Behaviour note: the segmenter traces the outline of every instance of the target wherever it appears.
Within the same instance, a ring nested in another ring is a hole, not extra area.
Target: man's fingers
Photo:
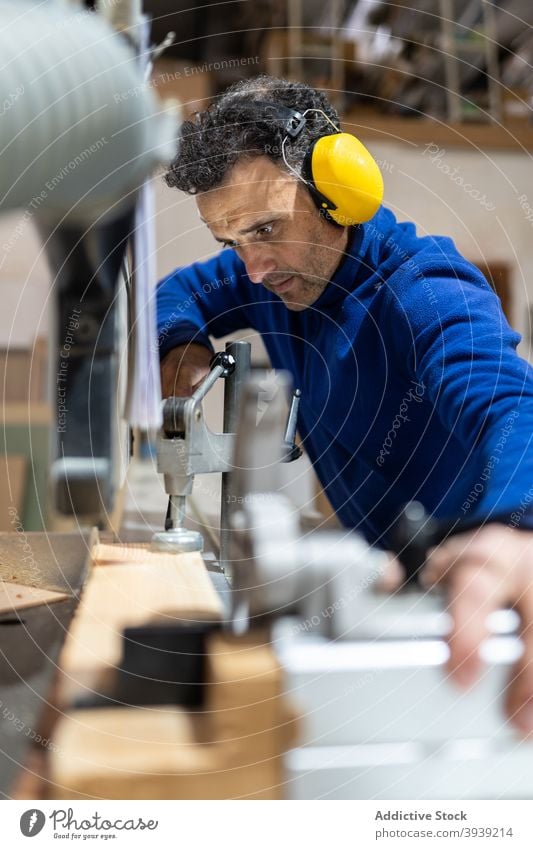
[[[509,683],[506,699],[506,711],[513,724],[523,733],[528,735],[533,733],[533,584],[525,589],[516,605],[521,617],[522,623],[521,635],[524,646],[524,650],[522,656],[514,667]]]
[[[513,669],[507,692],[505,707],[506,713],[513,725],[525,735],[533,734],[533,665],[530,658],[524,655],[517,663]]]
[[[378,579],[375,586],[378,591],[393,593],[405,582],[405,573],[402,566],[394,554],[394,553],[386,551],[388,559],[383,572]]]
[[[500,606],[500,595],[493,575],[481,566],[457,565],[448,581],[448,609],[453,621],[452,631],[449,638],[450,657],[447,666],[447,672],[462,686],[472,685],[479,674],[480,666],[479,648],[488,634],[486,622],[488,615]]]
[[[480,668],[479,647],[487,635],[487,618],[491,612],[512,603],[521,616],[521,633],[524,649],[522,656],[513,669],[506,696],[506,712],[513,724],[524,734],[533,734],[533,536],[530,531],[524,532],[496,525],[453,537],[431,552],[422,579],[426,587],[441,583],[447,588],[450,612],[454,625],[449,639],[450,655],[448,670],[457,682],[464,684],[472,684]]]
[[[440,545],[429,549],[427,561],[423,569],[420,574],[420,581],[424,587],[429,588],[445,581],[449,578],[451,571],[460,559],[471,541],[470,535],[462,534],[458,534]]]
[[[162,393],[164,397],[189,397],[201,383],[209,371],[211,352],[203,346],[192,343],[171,350],[164,358],[161,363],[161,373]]]
[[[453,622],[452,631],[449,638],[450,657],[447,669],[456,682],[464,686],[472,685],[479,673],[480,667],[479,650],[482,642],[488,635],[486,622],[488,615],[504,604],[509,589],[505,580],[505,571],[492,540],[492,531],[489,539],[487,532],[456,535],[431,551],[422,581],[426,587],[444,583],[447,589],[448,609]]]

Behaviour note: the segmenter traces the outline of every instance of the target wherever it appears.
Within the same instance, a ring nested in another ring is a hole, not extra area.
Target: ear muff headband
[[[381,172],[375,160],[367,149],[357,137],[340,131],[322,110],[310,109],[300,112],[284,105],[265,101],[253,101],[254,106],[265,112],[271,111],[274,118],[282,122],[285,135],[282,144],[282,153],[286,166],[305,183],[316,205],[326,218],[341,226],[349,226],[365,222],[372,218],[382,203],[384,188]],[[337,132],[321,136],[312,143],[305,155],[301,176],[290,166],[285,157],[285,146],[299,136],[306,123],[306,115],[310,112],[321,112]]]

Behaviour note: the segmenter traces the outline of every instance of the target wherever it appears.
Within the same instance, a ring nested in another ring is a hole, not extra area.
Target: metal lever
[[[243,340],[239,340],[226,343],[226,355],[231,356],[236,364],[229,380],[225,382],[224,393],[224,416],[223,427],[225,433],[236,433],[237,427],[242,390],[251,368],[251,344]],[[231,509],[234,495],[232,479],[228,472],[223,472],[221,483],[220,543],[219,558],[219,565],[229,579],[229,552],[231,531],[230,522]]]
[[[226,351],[215,354],[210,363],[210,371],[201,384],[189,399],[171,398],[166,401],[164,407],[164,422],[163,429],[168,437],[183,436],[185,427],[185,407],[192,402],[195,404],[200,403],[219,378],[227,378],[235,372],[236,360],[232,354]],[[152,545],[159,550],[179,552],[203,551],[203,537],[199,532],[184,528],[186,513],[186,495],[170,494],[163,533],[156,533],[152,540]]]
[[[225,351],[215,354],[210,363],[210,371],[204,380],[191,397],[194,402],[200,402],[205,396],[219,378],[226,378],[233,374],[236,364],[235,356]]]
[[[295,439],[297,427],[297,421],[301,395],[301,389],[296,389],[293,393],[284,437],[282,462],[291,462],[299,458],[303,453],[300,447],[295,443]]]
[[[396,522],[393,532],[393,548],[404,568],[407,583],[418,583],[418,575],[426,561],[428,549],[437,542],[437,522],[429,516],[421,502],[411,501],[404,506]]]
[[[448,521],[438,521],[429,515],[422,504],[417,501],[411,501],[404,506],[395,523],[393,530],[392,546],[405,570],[407,583],[418,583],[418,576],[426,561],[429,549],[439,544],[449,537],[455,534],[479,528],[482,523],[478,520],[466,522],[462,522],[456,519]],[[505,517],[492,516],[491,521],[505,521]]]

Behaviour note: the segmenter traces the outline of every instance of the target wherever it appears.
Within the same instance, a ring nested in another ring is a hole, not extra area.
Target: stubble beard
[[[286,307],[291,310],[298,311],[305,309],[314,304],[324,291],[334,273],[333,261],[329,267],[325,267],[324,256],[312,256],[308,257],[310,261],[306,269],[307,273],[302,274],[294,273],[299,282],[283,295],[280,295]]]
[[[296,284],[286,293],[278,295],[288,309],[294,311],[301,311],[311,306],[320,296],[327,285],[327,281],[322,280],[315,278],[306,277],[295,275],[300,283]]]

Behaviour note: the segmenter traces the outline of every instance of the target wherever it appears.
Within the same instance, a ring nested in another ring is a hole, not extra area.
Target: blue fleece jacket
[[[274,368],[289,370],[302,394],[298,429],[322,485],[343,525],[360,529],[372,543],[390,544],[390,527],[404,502],[417,498],[436,518],[474,522],[497,518],[519,528],[533,528],[533,370],[515,351],[520,336],[508,326],[498,299],[481,273],[458,253],[451,239],[439,236],[418,238],[413,223],[398,223],[390,210],[382,207],[370,222],[352,229],[347,251],[323,293],[312,306],[298,313],[287,309],[279,297],[250,281],[240,258],[228,248],[210,260],[179,269],[161,282],[158,288],[158,326],[161,357],[178,344],[194,341],[209,345],[209,336],[220,337],[248,327],[260,332]]]

